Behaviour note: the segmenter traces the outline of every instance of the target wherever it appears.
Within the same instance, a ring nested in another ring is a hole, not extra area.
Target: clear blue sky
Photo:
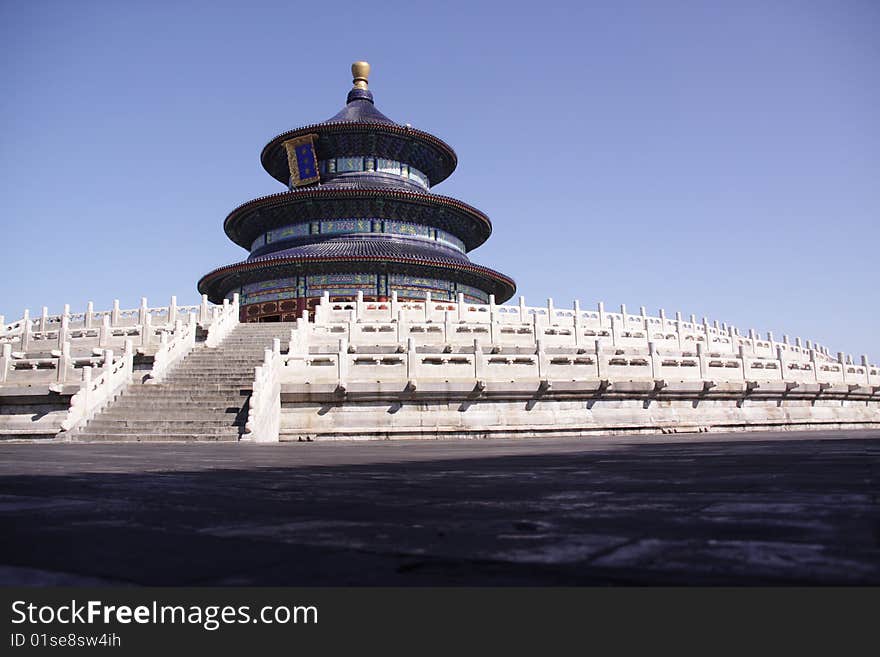
[[[595,303],[694,313],[738,325],[811,338],[832,348],[880,359],[880,307],[877,289],[880,245],[880,2],[868,1],[609,2],[531,3],[500,2],[117,2],[0,1],[0,217],[0,312],[12,319],[25,307],[109,306],[114,297],[133,307],[143,294],[158,306],[176,293],[180,302],[195,302],[197,279],[212,268],[246,257],[221,231],[225,215],[241,202],[284,189],[261,169],[258,153],[271,136],[331,116],[342,106],[351,83],[349,65],[356,59],[370,60],[377,107],[393,119],[434,133],[452,145],[459,155],[459,170],[434,190],[470,202],[494,219],[494,235],[470,257],[514,277],[528,302]]]

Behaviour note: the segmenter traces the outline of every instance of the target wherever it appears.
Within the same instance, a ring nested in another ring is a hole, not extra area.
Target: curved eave
[[[286,140],[312,133],[318,134],[317,153],[319,159],[333,156],[352,155],[365,155],[388,156],[392,159],[401,159],[400,154],[395,152],[384,153],[376,151],[381,147],[381,137],[385,137],[393,141],[403,142],[405,152],[407,143],[415,143],[426,149],[431,156],[424,162],[411,162],[427,175],[432,186],[446,179],[453,172],[457,165],[457,156],[452,148],[442,140],[429,133],[410,127],[392,123],[351,121],[353,122],[329,122],[313,124],[283,133],[272,139],[261,151],[261,162],[264,168],[273,178],[286,185],[289,177],[289,171],[286,152],[282,145]],[[359,135],[365,138],[362,152],[329,152],[331,139],[336,135]]]
[[[268,258],[257,261],[245,261],[216,269],[202,277],[198,284],[199,294],[207,294],[213,303],[221,303],[226,292],[231,288],[265,278],[261,274],[269,271],[289,268],[293,270],[313,269],[317,270],[324,266],[337,268],[341,265],[351,268],[366,265],[369,270],[371,265],[383,265],[394,264],[417,268],[423,271],[447,276],[458,274],[460,278],[466,278],[477,287],[495,295],[497,303],[503,303],[512,297],[516,289],[516,285],[513,279],[491,269],[474,264],[452,263],[415,258],[399,257],[362,257],[356,260],[343,257],[303,257],[299,258]]]
[[[489,217],[477,209],[459,200],[431,193],[423,193],[384,188],[346,189],[323,187],[314,187],[305,189],[283,192],[258,198],[243,204],[232,211],[224,221],[224,231],[234,243],[249,250],[255,239],[264,232],[285,225],[276,221],[265,222],[257,216],[266,211],[301,204],[365,199],[375,201],[386,207],[391,202],[420,205],[457,214],[473,227],[473,231],[457,235],[465,244],[466,250],[470,251],[484,243],[491,234],[492,226]],[[339,213],[329,213],[326,219],[339,218]],[[311,221],[321,217],[310,216]]]

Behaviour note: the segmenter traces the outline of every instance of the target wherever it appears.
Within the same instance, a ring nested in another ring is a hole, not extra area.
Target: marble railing
[[[214,347],[218,346],[239,322],[239,294],[235,293],[232,302],[224,298],[222,306],[213,306],[211,314],[211,320],[206,341],[206,346],[210,347]]]
[[[280,380],[283,364],[282,356],[280,350],[280,341],[276,337],[273,341],[273,348],[265,350],[263,364],[255,369],[255,376],[245,429],[245,437],[258,442],[277,442],[279,437],[281,404],[280,393]]]
[[[151,376],[161,377],[170,365],[185,354],[195,342],[197,324],[207,326],[209,340],[220,341],[237,321],[237,307],[227,302],[222,306],[209,306],[205,296],[199,306],[179,306],[173,296],[168,307],[150,309],[144,297],[140,308],[135,310],[120,310],[115,302],[113,311],[88,311],[79,315],[66,312],[52,317],[45,312],[41,317],[32,319],[27,316],[17,322],[2,327],[5,332],[0,337],[0,385],[24,385],[83,382],[84,368],[103,362],[103,354],[131,343],[138,353],[155,356]]]
[[[218,306],[208,304],[207,296],[203,296],[200,305],[178,305],[174,295],[167,306],[151,307],[143,297],[139,308],[121,309],[118,300],[114,300],[112,309],[95,311],[93,302],[89,302],[85,311],[72,313],[68,304],[60,314],[49,314],[47,307],[43,307],[41,315],[32,317],[27,308],[20,319],[7,324],[0,314],[0,343],[12,343],[17,351],[26,351],[43,346],[54,340],[58,346],[67,339],[107,338],[100,331],[111,331],[111,336],[124,339],[131,338],[137,347],[138,338],[148,337],[147,342],[158,342],[161,333],[150,334],[150,329],[159,330],[165,327],[173,326],[178,319],[184,319],[193,312],[197,315],[199,323],[205,326],[210,325],[217,313]]]
[[[175,323],[174,331],[169,338],[169,333],[163,333],[159,347],[155,354],[152,368],[146,378],[145,383],[156,384],[161,382],[172,367],[190,352],[195,345],[196,331],[197,327],[196,314],[192,312],[188,323],[184,324],[178,319]]]
[[[85,369],[107,363],[108,354],[112,354],[111,350],[103,350],[100,355],[95,354],[80,356],[71,356],[70,342],[63,342],[60,350],[53,350],[48,357],[21,357],[12,351],[12,345],[7,343],[0,346],[0,384],[6,384],[22,386],[41,384],[70,383],[79,383],[83,381]]]
[[[67,415],[61,426],[62,431],[71,432],[84,427],[91,418],[113,400],[124,387],[131,382],[133,367],[133,346],[130,342],[125,345],[122,355],[114,359],[112,352],[108,352],[105,364],[99,375],[93,379],[93,371],[91,367],[84,368],[84,377],[82,385],[77,393],[73,395]]]
[[[678,382],[698,382],[706,390],[718,384],[738,384],[744,389],[761,387],[769,391],[774,383],[787,384],[780,389],[819,392],[833,385],[880,400],[880,368],[871,365],[829,361],[817,358],[815,351],[807,361],[794,359],[780,349],[776,357],[758,356],[748,353],[742,346],[737,354],[721,356],[707,352],[699,343],[694,351],[657,348],[652,342],[648,351],[615,348],[600,341],[585,349],[551,349],[539,341],[535,350],[511,349],[472,341],[470,348],[439,349],[433,345],[418,345],[411,338],[404,349],[353,348],[342,338],[334,350],[321,353],[292,349],[279,359],[281,383],[334,384],[343,388],[353,382],[406,383],[410,389],[417,389],[419,382],[452,381],[470,382],[478,389],[481,384],[508,383],[552,385],[553,381],[595,381],[610,384],[626,382],[650,382],[661,387]]]
[[[300,333],[298,340],[319,344],[345,337],[351,345],[404,344],[411,337],[425,344],[466,344],[477,338],[496,345],[534,347],[540,339],[546,346],[581,347],[600,339],[614,347],[648,349],[651,342],[658,348],[694,350],[699,343],[710,353],[737,355],[742,347],[753,356],[775,357],[780,349],[793,358],[853,362],[852,356],[834,355],[825,347],[809,340],[783,338],[780,342],[770,333],[763,337],[753,329],[742,335],[736,327],[691,316],[686,321],[679,312],[672,319],[661,309],[658,316],[648,316],[643,306],[638,314],[628,313],[624,305],[619,312],[607,312],[603,303],[599,303],[596,310],[582,310],[578,301],[571,310],[556,308],[551,298],[543,307],[527,307],[522,297],[518,306],[498,306],[491,299],[489,304],[466,303],[460,295],[459,302],[433,301],[429,298],[423,302],[399,301],[394,293],[389,302],[365,302],[360,294],[357,300],[345,303],[330,302],[326,295],[315,311],[315,323],[307,325],[307,334]]]

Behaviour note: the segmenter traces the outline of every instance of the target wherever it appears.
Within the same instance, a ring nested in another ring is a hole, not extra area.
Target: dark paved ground
[[[0,583],[346,585],[505,584],[880,584],[879,431],[438,442],[311,443],[274,445],[217,444],[119,445],[0,444]]]

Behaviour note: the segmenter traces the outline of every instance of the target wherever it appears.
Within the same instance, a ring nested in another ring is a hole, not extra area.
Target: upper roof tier
[[[367,87],[369,65],[364,62],[356,62],[352,67],[354,86],[348,94],[347,103],[340,112],[324,122],[305,126],[278,135],[265,146],[261,154],[261,161],[264,168],[273,178],[286,185],[290,176],[287,153],[283,144],[293,138],[310,134],[318,135],[315,144],[318,161],[347,156],[372,156],[405,163],[425,174],[432,186],[446,179],[454,170],[457,164],[457,157],[453,149],[439,138],[406,125],[398,124],[386,116],[375,107],[372,93]]]

